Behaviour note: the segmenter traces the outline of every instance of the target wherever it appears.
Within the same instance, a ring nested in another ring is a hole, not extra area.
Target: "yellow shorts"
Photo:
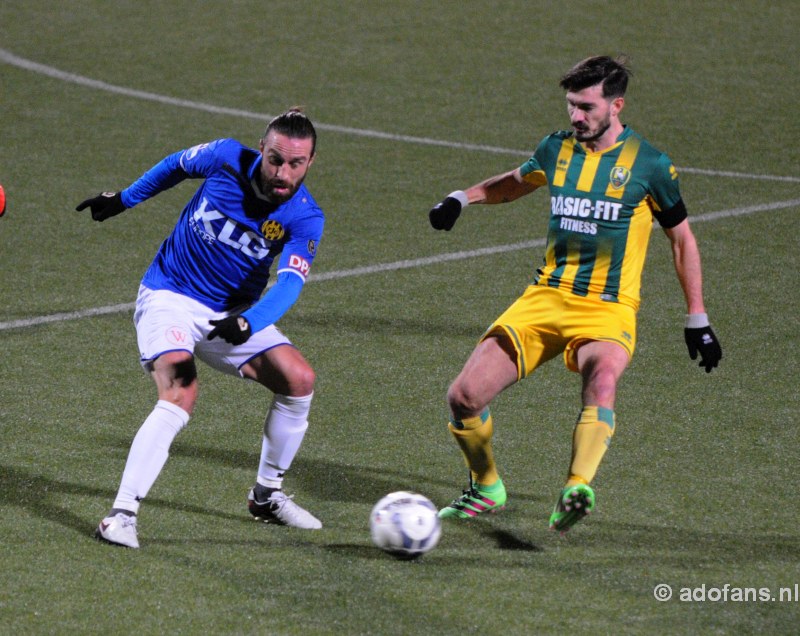
[[[636,312],[632,307],[618,303],[603,301],[596,297],[583,297],[544,286],[530,285],[523,294],[494,322],[481,339],[502,334],[507,337],[517,354],[518,379],[524,378],[545,362],[563,352],[566,367],[572,371],[578,372],[576,352],[578,348],[588,341],[607,341],[619,344],[632,358],[636,342]]]

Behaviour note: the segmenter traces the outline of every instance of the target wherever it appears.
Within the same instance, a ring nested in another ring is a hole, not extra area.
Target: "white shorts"
[[[273,324],[255,333],[243,345],[232,345],[217,337],[209,341],[207,336],[213,327],[209,321],[213,319],[220,319],[237,312],[217,312],[190,298],[167,290],[152,290],[144,286],[140,286],[135,308],[134,319],[140,353],[140,361],[146,371],[151,371],[153,361],[161,355],[173,351],[187,351],[213,368],[228,374],[242,376],[240,369],[249,361],[268,350],[281,345],[291,345],[290,341]]]

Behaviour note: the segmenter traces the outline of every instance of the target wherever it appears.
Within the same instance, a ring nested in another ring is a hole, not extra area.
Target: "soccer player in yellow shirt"
[[[669,158],[620,121],[630,72],[623,57],[594,56],[578,63],[561,78],[572,130],[556,132],[542,140],[532,157],[520,167],[450,194],[429,212],[431,225],[438,230],[450,230],[467,205],[511,202],[543,186],[549,187],[551,208],[544,262],[529,287],[486,331],[446,394],[452,416],[449,425],[470,469],[470,488],[438,513],[441,518],[470,518],[505,507],[507,491],[498,473],[492,450],[493,419],[488,406],[499,393],[527,376],[547,361],[562,353],[567,368],[582,376],[582,409],[574,429],[572,455],[567,477],[549,521],[551,529],[564,533],[595,507],[595,494],[590,485],[615,430],[615,397],[618,383],[634,352],[641,276],[654,218],[671,242],[674,264],[688,306],[684,332],[691,359],[701,356],[700,365],[709,373],[722,359],[721,347],[709,323],[703,299],[700,255],[678,186],[678,175]]]

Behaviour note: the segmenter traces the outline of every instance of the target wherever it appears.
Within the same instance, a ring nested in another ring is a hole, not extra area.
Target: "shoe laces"
[[[471,483],[470,486],[462,491],[462,495],[453,500],[451,505],[468,503],[469,501],[474,499],[478,499],[480,496],[475,486]]]
[[[132,526],[135,528],[137,522],[135,514],[132,516],[126,515],[123,513],[119,513],[115,516],[119,521],[121,526],[124,528]]]
[[[290,500],[294,498],[294,495],[286,495],[282,490],[277,490],[271,493],[266,503],[268,503],[273,511],[277,511],[287,504]]]
[[[314,516],[293,501],[294,495],[286,495],[281,492],[278,496],[273,495],[270,502],[271,510],[274,515],[285,522],[291,522],[296,524],[305,523]]]

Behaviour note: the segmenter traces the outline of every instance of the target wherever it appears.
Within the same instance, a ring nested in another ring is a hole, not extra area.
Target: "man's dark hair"
[[[273,118],[269,123],[263,137],[265,140],[269,133],[273,130],[290,138],[301,139],[312,138],[312,146],[311,155],[314,156],[316,145],[316,131],[310,119],[308,118],[300,107],[294,107],[279,115]]]
[[[608,98],[623,97],[626,91],[628,80],[632,73],[628,66],[628,57],[621,55],[616,58],[612,58],[608,56],[596,56],[585,59],[573,66],[560,80],[560,86],[567,91],[577,92],[589,87],[602,83],[603,97]]]

